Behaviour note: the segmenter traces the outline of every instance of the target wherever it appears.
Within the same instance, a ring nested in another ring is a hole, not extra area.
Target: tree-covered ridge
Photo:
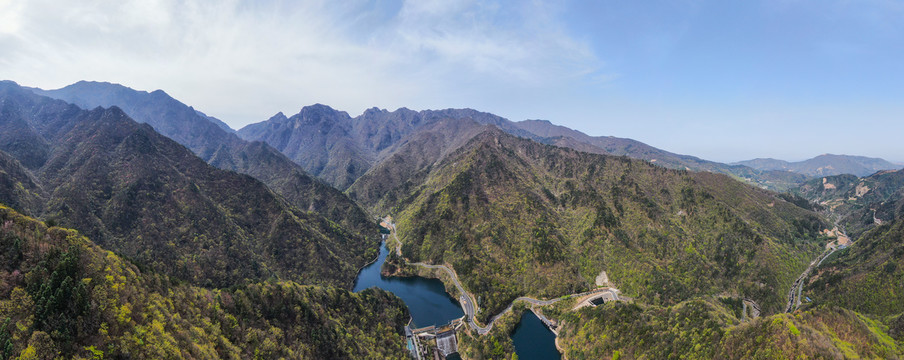
[[[469,289],[481,298],[481,316],[485,319],[508,305],[516,296],[554,297],[586,290],[602,270],[625,293],[653,303],[670,304],[696,296],[727,291],[755,299],[766,311],[777,311],[790,284],[822,246],[816,235],[825,225],[816,214],[793,205],[770,192],[751,187],[721,175],[670,170],[629,158],[590,154],[519,139],[494,129],[483,133],[432,168],[423,183],[395,205],[404,255],[414,260],[451,264]]]
[[[46,195],[38,211],[31,214],[77,229],[107,248],[158,271],[204,286],[229,286],[251,280],[274,278],[289,279],[308,284],[330,284],[350,288],[357,269],[376,255],[378,242],[353,233],[317,213],[295,208],[253,177],[214,168],[177,143],[157,133],[148,125],[135,123],[118,108],[83,110],[63,102],[35,95],[10,83],[1,83],[0,87],[3,115],[0,124],[0,134],[14,133],[36,139],[29,144],[17,143],[5,149],[32,173]]]
[[[21,209],[23,212],[31,214],[40,212],[45,195],[43,189],[38,185],[37,181],[15,158],[0,150],[0,203],[7,204],[14,208]]]
[[[756,169],[742,165],[727,164],[710,161],[691,156],[672,153],[632,139],[607,136],[590,136],[579,131],[562,126],[553,124],[545,120],[526,120],[515,123],[516,126],[537,136],[535,140],[548,144],[570,148],[580,151],[599,154],[622,156],[649,161],[661,166],[674,169],[684,169],[694,171],[704,171],[728,175],[736,179],[756,185],[779,191],[783,191],[797,186],[808,178],[804,175],[780,170],[773,171]]]
[[[171,97],[161,90],[150,92],[139,91],[117,84],[82,81],[60,89],[47,91],[38,89],[30,89],[35,93],[75,104],[85,109],[118,107],[137,122],[149,124],[158,132],[187,147],[199,157],[216,167],[250,175],[261,181],[296,207],[303,210],[316,212],[352,231],[361,234],[370,234],[377,231],[376,226],[358,206],[338,190],[314,178],[277,150],[262,142],[251,142],[240,139],[234,132],[217,119],[209,117]]]
[[[431,167],[449,154],[467,143],[470,139],[491,126],[477,123],[468,119],[444,119],[429,125],[425,125],[417,132],[404,139],[391,155],[377,164],[354,182],[347,192],[349,196],[378,214],[385,214],[391,211],[391,207],[411,194],[427,175]]]
[[[380,290],[372,289],[355,294],[338,288],[299,285],[293,282],[276,281],[250,284],[222,289],[208,289],[187,285],[167,276],[145,271],[94,244],[73,230],[51,227],[0,205],[0,360],[18,356],[25,358],[184,358],[207,359],[227,358],[366,359],[406,358],[402,328],[409,318],[406,308],[399,298]]]
[[[885,317],[904,314],[904,218],[875,227],[862,236],[850,247],[840,251],[824,262],[815,275],[810,278],[805,293],[817,303],[826,303],[835,304],[864,313]]]
[[[823,154],[812,158],[795,162],[791,162],[767,158],[762,158],[738,162],[737,164],[745,165],[760,170],[786,170],[814,177],[829,176],[845,174],[851,174],[855,176],[867,176],[880,171],[902,169],[901,165],[895,164],[880,158],[873,158],[861,156]]]
[[[778,314],[741,323],[724,305],[711,300],[696,299],[668,307],[648,306],[636,304],[612,303],[597,307],[588,307],[562,315],[563,324],[559,329],[559,344],[564,348],[567,359],[626,359],[641,358],[670,359],[674,358],[707,359],[750,359],[863,358],[897,359],[904,356],[904,345],[888,335],[889,328],[880,322],[852,311],[837,307],[822,307],[792,314]]]

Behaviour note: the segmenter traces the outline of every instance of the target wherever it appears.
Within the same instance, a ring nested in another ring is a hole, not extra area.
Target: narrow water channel
[[[380,247],[379,255],[377,260],[360,271],[353,289],[354,293],[372,287],[377,287],[390,292],[401,298],[409,308],[415,327],[421,327],[433,325],[443,325],[454,319],[461,318],[464,314],[460,305],[446,293],[444,286],[438,279],[430,279],[419,277],[384,277],[380,274],[380,270],[389,252],[384,243]]]
[[[539,318],[530,311],[525,311],[521,318],[519,323],[515,328],[511,336],[519,360],[554,360],[561,359],[561,355],[555,347],[555,334],[546,327]]]

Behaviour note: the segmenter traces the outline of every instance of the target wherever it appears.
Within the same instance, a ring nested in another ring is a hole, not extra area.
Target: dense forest
[[[873,319],[849,310],[832,306],[823,306],[801,312],[768,316],[741,323],[721,301],[697,299],[667,307],[637,304],[611,303],[596,308],[588,307],[564,315],[559,340],[568,359],[578,360],[587,359],[648,358],[662,359],[697,358],[741,359],[746,358],[764,359],[819,358],[874,358],[895,359],[904,356],[904,345],[890,337],[888,327]]]
[[[812,180],[790,193],[776,194],[735,180],[761,181],[783,188],[799,179],[781,171],[767,176],[740,166],[716,173],[669,169],[683,164],[718,165],[690,157],[669,157],[655,163],[607,154],[620,150],[626,156],[649,158],[675,155],[615,138],[592,138],[536,122],[529,129],[490,114],[467,110],[422,111],[370,109],[357,119],[322,105],[310,106],[290,118],[282,115],[242,131],[245,138],[271,140],[285,155],[263,142],[241,140],[229,128],[158,91],[146,93],[111,84],[85,83],[55,95],[84,107],[123,105],[89,110],[33,93],[8,81],[0,86],[0,228],[0,358],[407,358],[402,328],[410,317],[403,302],[382,290],[348,291],[357,269],[376,255],[375,224],[352,199],[359,201],[376,214],[395,214],[404,260],[392,254],[385,269],[417,274],[403,260],[450,265],[479,303],[478,321],[486,321],[520,296],[551,298],[595,288],[598,275],[636,301],[575,309],[573,299],[537,309],[559,322],[559,344],[569,359],[646,358],[899,358],[904,348],[904,219],[903,171],[880,172],[864,178],[842,175]],[[461,331],[458,350],[467,359],[516,359],[510,335],[527,306],[517,301],[486,336]],[[827,243],[825,214],[838,221],[858,242],[828,258],[807,281],[802,311],[780,315],[788,288]],[[755,301],[764,311],[759,319],[741,316],[742,298]],[[305,167],[344,189],[346,194],[305,173]]]
[[[348,229],[317,212],[296,208],[255,178],[210,166],[183,146],[156,132],[149,125],[136,123],[118,108],[83,110],[71,104],[36,95],[9,82],[0,84],[3,120],[0,124],[0,149],[17,161],[0,154],[3,177],[10,180],[0,182],[0,195],[18,210],[79,231],[106,248],[152,269],[202,286],[221,287],[273,278],[292,280],[307,284],[328,284],[350,288],[357,269],[376,255],[378,240],[369,232],[367,236]]]
[[[469,289],[481,298],[481,319],[494,315],[518,296],[555,297],[588,289],[602,270],[626,293],[653,304],[668,305],[700,295],[726,292],[755,299],[768,311],[777,311],[790,284],[826,243],[817,233],[827,226],[816,213],[788,202],[776,194],[742,184],[722,175],[671,170],[628,158],[584,153],[517,138],[490,128],[430,169],[418,186],[412,186],[411,194],[395,203],[403,254],[413,260],[451,264]]]
[[[824,262],[815,275],[810,278],[806,290],[806,295],[812,298],[815,302],[836,304],[856,311],[883,317],[904,315],[904,218],[875,227],[862,236],[850,247],[838,252]]]
[[[241,139],[227,126],[217,119],[208,116],[173,98],[161,90],[151,92],[139,91],[117,84],[101,82],[81,81],[60,89],[49,91],[31,88],[30,90],[40,95],[62,100],[87,110],[99,107],[118,107],[137,122],[150,124],[157,132],[185,146],[203,160],[218,168],[247,174],[259,180],[299,209],[316,212],[357,234],[370,234],[378,230],[362,209],[338,190],[306,173],[301,167],[264,142],[249,142]]]
[[[211,358],[368,359],[407,358],[402,329],[409,319],[407,309],[399,298],[381,290],[371,289],[356,294],[338,288],[304,285],[288,281],[257,282],[220,289],[210,289],[189,285],[169,276],[145,270],[94,244],[74,230],[52,227],[0,205],[0,360],[16,356],[26,359],[81,358]]]

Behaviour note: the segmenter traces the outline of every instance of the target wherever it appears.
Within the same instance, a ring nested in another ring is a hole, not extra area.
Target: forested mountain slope
[[[347,191],[350,197],[356,200],[376,213],[385,214],[391,211],[391,207],[401,199],[408,197],[423,180],[431,168],[450,153],[464,145],[472,138],[493,125],[483,125],[471,120],[446,119],[426,126],[421,130],[403,139],[397,149],[388,157],[380,162],[359,178],[355,182]]]
[[[530,120],[516,123],[495,115],[468,109],[427,110],[418,112],[403,108],[391,112],[374,108],[366,110],[362,115],[354,117],[324,105],[317,104],[303,108],[298,114],[288,117],[280,113],[263,122],[249,125],[239,130],[238,134],[246,139],[266,141],[311,173],[341,189],[346,189],[366,173],[386,161],[398,161],[389,158],[411,139],[419,137],[421,131],[436,133],[436,123],[442,121],[462,121],[495,126],[510,134],[550,144],[598,154],[621,155],[651,161],[670,168],[722,173],[771,189],[786,190],[806,180],[806,176],[784,171],[761,171],[744,166],[723,164],[685,155],[674,154],[631,139],[611,137],[592,137],[578,131],[544,121]],[[441,136],[462,138],[460,133],[447,132]],[[423,147],[422,151],[433,151]],[[362,190],[359,185],[356,193]]]
[[[553,297],[588,289],[601,271],[606,271],[610,279],[625,293],[653,303],[670,304],[699,295],[727,292],[756,299],[767,311],[777,311],[792,281],[822,248],[816,234],[826,226],[815,213],[790,204],[773,193],[745,185],[722,175],[671,170],[628,158],[589,154],[517,138],[491,127],[420,176],[418,184],[403,184],[412,195],[398,198],[394,206],[405,256],[413,260],[451,264],[469,289],[481,297],[481,315],[485,318],[499,311],[518,295]]]
[[[326,105],[317,104],[302,108],[298,114],[288,117],[280,113],[263,122],[249,125],[239,130],[238,134],[246,139],[265,141],[281,151],[306,170],[340,189],[346,189],[371,168],[392,154],[410,136],[443,120],[457,120],[495,125],[522,134],[527,133],[516,128],[509,121],[497,116],[469,109],[456,109],[415,111],[404,108],[391,112],[374,108],[366,110],[362,115],[352,118],[345,112],[336,110]],[[457,136],[453,133],[444,135]]]
[[[904,315],[904,217],[894,221],[878,226],[867,232],[848,248],[840,251],[822,265],[814,276],[809,279],[805,294],[819,304],[826,303],[834,304],[858,311],[883,317]],[[900,329],[904,333],[904,322]]]
[[[7,204],[28,214],[33,214],[40,213],[45,195],[43,190],[27,169],[23,168],[17,160],[5,152],[0,151],[0,203]]]
[[[300,285],[294,282],[272,281],[233,286],[228,289],[208,289],[186,285],[166,276],[144,270],[96,245],[73,230],[51,227],[0,205],[0,360],[16,356],[25,359],[81,358],[214,359],[265,358],[316,359],[407,358],[402,329],[409,319],[407,310],[399,298],[380,290],[372,289],[355,294],[338,288]]]
[[[890,337],[888,327],[858,313],[838,307],[822,307],[792,314],[781,314],[763,317],[742,323],[728,308],[715,301],[698,299],[667,307],[614,303],[598,307],[586,307],[563,316],[564,324],[560,329],[559,343],[568,359],[648,358],[657,359],[697,358],[704,359],[786,359],[809,358],[839,359],[846,358],[871,358],[896,359],[904,357],[904,343]]]
[[[217,119],[209,117],[182,103],[160,90],[151,92],[137,91],[121,85],[108,83],[82,81],[57,90],[30,89],[35,93],[69,102],[86,109],[115,106],[120,108],[134,120],[151,125],[158,132],[187,147],[204,160],[218,168],[235,171],[253,176],[284,197],[293,205],[305,211],[315,211],[340,224],[348,230],[362,234],[370,234],[377,231],[373,221],[357,205],[338,190],[314,178],[277,150],[264,143],[242,140]]]
[[[0,83],[0,133],[20,135],[33,140],[27,143],[4,144],[0,149],[9,153],[31,171],[45,195],[39,211],[31,214],[77,229],[107,248],[158,271],[201,285],[227,286],[251,279],[284,278],[306,283],[324,283],[350,287],[357,268],[375,256],[378,242],[350,232],[316,213],[294,208],[260,182],[249,176],[214,168],[174,141],[155,132],[149,125],[135,123],[118,108],[85,110],[61,101],[35,95],[9,82]],[[14,173],[17,168],[11,167],[6,173]]]
[[[840,224],[846,228],[848,235],[855,239],[868,230],[877,225],[892,221],[904,215],[904,169],[895,171],[883,171],[861,178],[851,175],[838,175],[814,179],[805,183],[793,191],[811,201],[817,202],[825,207],[827,211],[837,217]]]

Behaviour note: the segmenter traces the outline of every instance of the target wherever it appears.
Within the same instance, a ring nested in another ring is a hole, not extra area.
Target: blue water
[[[413,327],[422,327],[432,325],[443,325],[464,315],[460,305],[447,294],[441,280],[418,277],[382,277],[379,270],[390,252],[385,246],[381,244],[379,256],[377,260],[360,271],[352,291],[357,292],[370,287],[377,287],[393,293],[401,298],[408,307],[414,323]],[[554,344],[555,336],[532,312],[526,311],[511,336],[515,347],[516,352],[521,360],[540,359],[562,359]],[[456,358],[457,354],[453,354],[449,359]]]
[[[380,252],[377,261],[360,270],[353,291],[358,292],[366,288],[375,287],[391,292],[402,299],[408,307],[414,323],[414,327],[421,327],[433,325],[443,325],[454,319],[461,318],[464,314],[459,304],[446,293],[444,286],[438,279],[430,279],[419,277],[383,277],[380,273],[380,269],[389,252],[384,243],[380,248]]]
[[[561,355],[557,350],[555,346],[555,334],[546,327],[539,318],[530,311],[525,311],[511,336],[519,360],[538,360],[561,359]]]

